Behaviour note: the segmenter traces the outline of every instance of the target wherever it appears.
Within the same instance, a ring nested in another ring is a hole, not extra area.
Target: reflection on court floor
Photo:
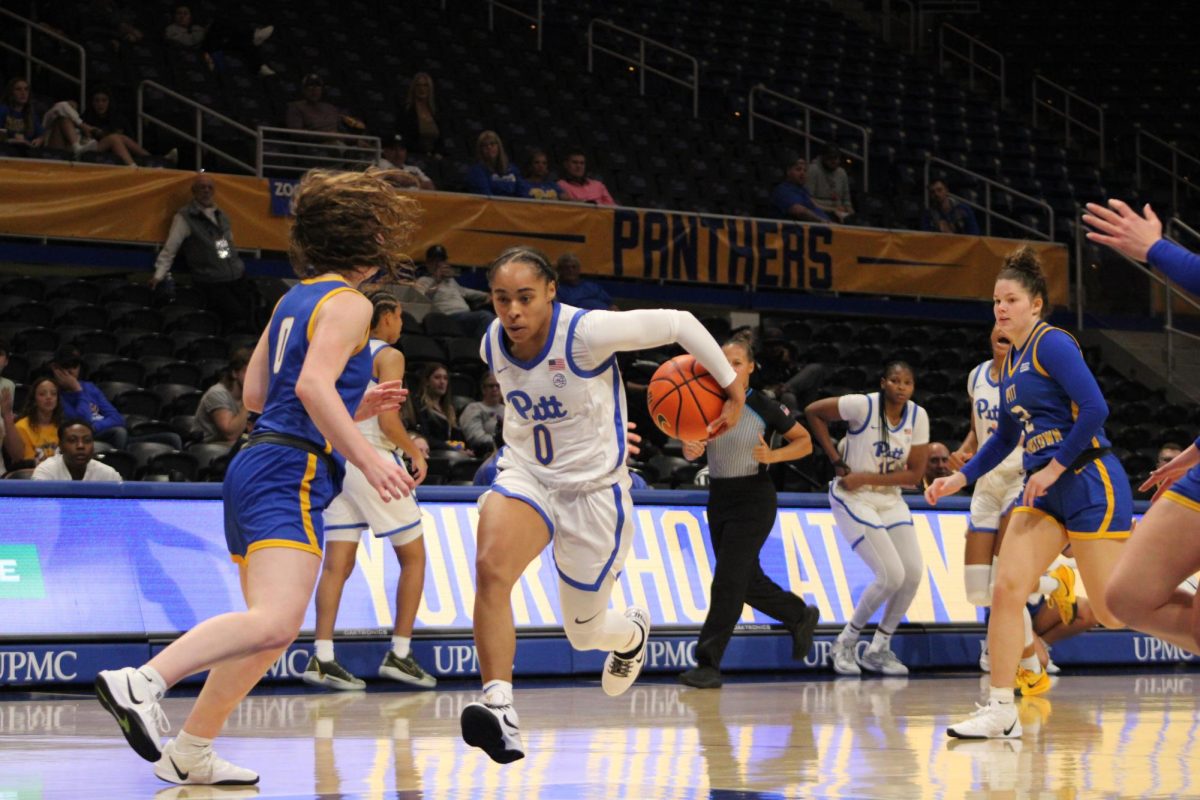
[[[460,742],[458,712],[476,696],[472,686],[427,693],[263,694],[248,698],[236,711],[218,748],[222,756],[260,771],[263,780],[256,791],[167,786],[123,743],[111,720],[88,695],[0,695],[0,798],[279,798],[633,798],[806,797],[905,798],[941,797],[1068,798],[1086,796],[1174,797],[1195,793],[1193,768],[1198,732],[1194,680],[1188,673],[1064,677],[1049,695],[1020,701],[1023,740],[977,742],[948,740],[944,729],[982,696],[977,676],[728,684],[720,691],[693,690],[667,683],[646,683],[615,699],[605,697],[595,683],[518,688],[517,699],[528,757],[504,768]],[[192,700],[174,697],[163,704],[177,730]]]

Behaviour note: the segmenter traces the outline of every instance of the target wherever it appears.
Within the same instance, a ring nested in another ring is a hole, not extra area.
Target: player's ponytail
[[[1042,301],[1042,316],[1048,315],[1050,308],[1047,283],[1040,260],[1033,248],[1027,245],[1012,252],[1005,257],[1003,267],[996,280],[1011,280],[1020,284],[1029,294],[1031,298],[1041,297]]]
[[[384,315],[392,312],[400,308],[400,302],[388,290],[375,290],[366,295],[373,305],[373,312],[370,327],[372,331],[379,325]]]
[[[558,274],[544,253],[536,248],[522,245],[509,248],[502,252],[487,268],[487,278],[490,286],[498,269],[511,262],[521,262],[530,265],[547,283],[552,282],[557,283]]]

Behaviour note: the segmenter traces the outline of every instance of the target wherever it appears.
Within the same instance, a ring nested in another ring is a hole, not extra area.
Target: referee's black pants
[[[696,654],[698,664],[718,668],[745,603],[791,628],[800,622],[807,605],[801,598],[772,581],[761,569],[759,554],[775,522],[777,503],[776,489],[766,475],[711,480],[708,507],[709,528],[716,559],[711,589],[709,610],[699,636]]]

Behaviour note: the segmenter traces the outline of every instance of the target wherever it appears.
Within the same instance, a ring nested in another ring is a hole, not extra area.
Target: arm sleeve
[[[1002,409],[995,432],[971,459],[966,463],[961,471],[967,478],[968,483],[972,483],[997,466],[1009,455],[1019,442],[1022,430],[1021,426],[1007,411]]]
[[[853,394],[851,395],[844,395],[838,398],[838,413],[842,420],[846,421],[852,429],[858,429],[865,421],[871,405],[869,398],[862,394]]]
[[[643,309],[621,312],[599,310],[586,313],[579,322],[575,339],[571,344],[571,359],[578,366],[588,369],[593,369],[617,352],[647,349],[678,343],[711,373],[722,387],[728,387],[737,376],[727,361],[718,343],[690,312],[668,309]]]
[[[125,422],[123,415],[112,405],[104,394],[94,384],[85,383],[83,387],[85,398],[88,403],[94,403],[102,416],[102,419],[92,421],[94,432],[101,432],[111,428],[124,426]]]
[[[1158,269],[1171,280],[1190,292],[1200,294],[1200,256],[1166,239],[1161,239],[1148,250],[1147,260],[1150,265]]]
[[[1052,330],[1043,336],[1035,346],[1034,358],[1064,390],[1078,409],[1075,420],[1070,432],[1060,445],[1054,457],[1062,466],[1070,466],[1083,451],[1088,448],[1093,437],[1099,433],[1109,413],[1108,406],[1094,377],[1084,361],[1082,353],[1073,339],[1064,331]]]
[[[188,225],[178,212],[173,219],[167,239],[155,260],[154,276],[155,280],[162,280],[169,272],[180,247],[189,234]]]

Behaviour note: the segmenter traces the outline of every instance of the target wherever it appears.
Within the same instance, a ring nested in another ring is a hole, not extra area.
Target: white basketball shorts
[[[1024,486],[1024,472],[1003,472],[993,471],[986,474],[977,481],[971,501],[969,531],[997,534],[1001,518],[1020,495]]]
[[[414,496],[393,500],[385,503],[360,470],[347,460],[342,491],[330,504],[323,515],[326,541],[357,542],[362,532],[369,528],[377,538],[388,538],[395,548],[413,541],[422,535],[420,508]],[[398,452],[379,448],[375,448],[381,459],[403,465]]]
[[[830,506],[840,533],[853,549],[859,545],[870,528],[889,530],[901,525],[912,525],[911,511],[899,493],[881,492],[864,489],[848,492],[840,487],[836,479],[829,488]]]

